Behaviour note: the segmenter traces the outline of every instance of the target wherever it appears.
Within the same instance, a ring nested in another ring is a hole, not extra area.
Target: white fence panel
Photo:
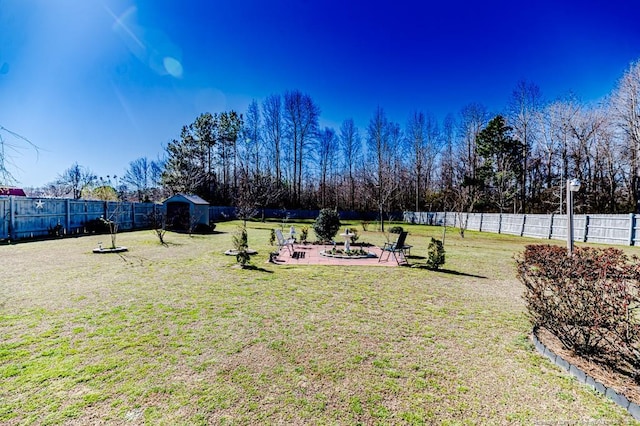
[[[500,233],[508,234],[513,235],[522,235],[525,216],[516,214],[502,214],[501,217]]]
[[[441,226],[446,222],[446,226],[458,226],[466,221],[466,229],[484,232],[500,233],[530,237],[548,239],[567,240],[567,215],[555,215],[531,214],[467,213],[459,214],[448,212],[405,212],[405,220],[411,223],[422,223]],[[574,241],[614,244],[640,245],[640,215],[632,214],[621,214],[617,215],[574,215]]]
[[[630,235],[633,218],[632,215],[590,215],[588,222],[588,231],[586,240],[590,242],[605,243],[614,242],[618,244],[631,244]]]
[[[533,214],[529,215],[526,215],[526,219],[524,225],[522,236],[538,238],[548,238],[551,234],[551,224],[554,217],[553,215],[540,215]]]

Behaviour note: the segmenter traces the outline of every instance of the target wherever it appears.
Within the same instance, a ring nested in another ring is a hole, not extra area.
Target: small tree
[[[428,247],[428,251],[427,268],[436,270],[445,263],[445,250],[442,241],[433,238],[432,237]]]
[[[338,212],[332,209],[322,209],[313,226],[314,232],[320,241],[331,241],[337,233],[341,225]]]
[[[115,207],[113,211],[109,214],[107,218],[103,216],[100,217],[100,220],[108,227],[110,235],[111,243],[110,249],[117,249],[116,242],[117,234],[119,227],[119,217],[121,212],[122,204],[121,202],[115,202]]]
[[[236,231],[233,237],[233,244],[236,251],[236,260],[243,268],[250,263],[250,256],[248,252],[248,237],[246,227],[242,226],[239,226]]]
[[[161,211],[155,208],[149,213],[148,217],[150,225],[152,229],[158,238],[161,245],[167,245],[164,241],[164,236],[166,232],[166,221],[165,217]]]

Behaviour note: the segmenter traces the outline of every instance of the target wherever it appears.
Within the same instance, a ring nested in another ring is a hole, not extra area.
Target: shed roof
[[[169,202],[188,202],[197,205],[209,205],[209,203],[200,197],[196,195],[192,194],[183,194],[179,193],[174,195],[170,197],[164,201],[165,204]]]
[[[0,196],[26,196],[26,195],[23,189],[15,187],[4,186],[0,186]]]

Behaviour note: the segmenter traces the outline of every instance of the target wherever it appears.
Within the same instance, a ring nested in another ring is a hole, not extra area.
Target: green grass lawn
[[[524,287],[516,280],[513,255],[535,240],[470,232],[462,240],[452,228],[446,235],[447,262],[443,271],[397,267],[281,266],[268,264],[269,229],[279,223],[248,223],[249,245],[260,253],[251,259],[255,268],[242,270],[223,252],[230,247],[237,222],[219,223],[214,235],[196,236],[168,233],[163,247],[151,231],[119,234],[117,243],[130,248],[126,254],[94,254],[90,251],[109,236],[94,236],[0,246],[0,260],[3,270],[0,288],[0,424],[364,424],[574,424],[579,421],[622,425],[633,420],[626,412],[567,375],[535,352],[527,337],[530,329],[521,297]],[[442,228],[403,225],[410,232],[407,243],[413,245],[411,263],[423,263],[430,236],[441,238]],[[381,245],[386,240],[382,233],[361,231],[360,241]]]

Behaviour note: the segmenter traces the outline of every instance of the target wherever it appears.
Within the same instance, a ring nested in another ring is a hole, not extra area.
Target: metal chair
[[[386,262],[392,254],[398,265],[404,264],[409,265],[408,261],[405,254],[405,243],[408,232],[405,231],[400,233],[396,242],[391,243],[389,242],[385,243],[381,248],[382,252],[378,260],[378,262],[382,261],[383,254],[387,252]]]
[[[295,240],[293,238],[285,239],[280,229],[276,229],[275,232],[279,249],[279,250],[284,247],[287,247],[291,256],[293,256],[294,248],[294,244]]]

